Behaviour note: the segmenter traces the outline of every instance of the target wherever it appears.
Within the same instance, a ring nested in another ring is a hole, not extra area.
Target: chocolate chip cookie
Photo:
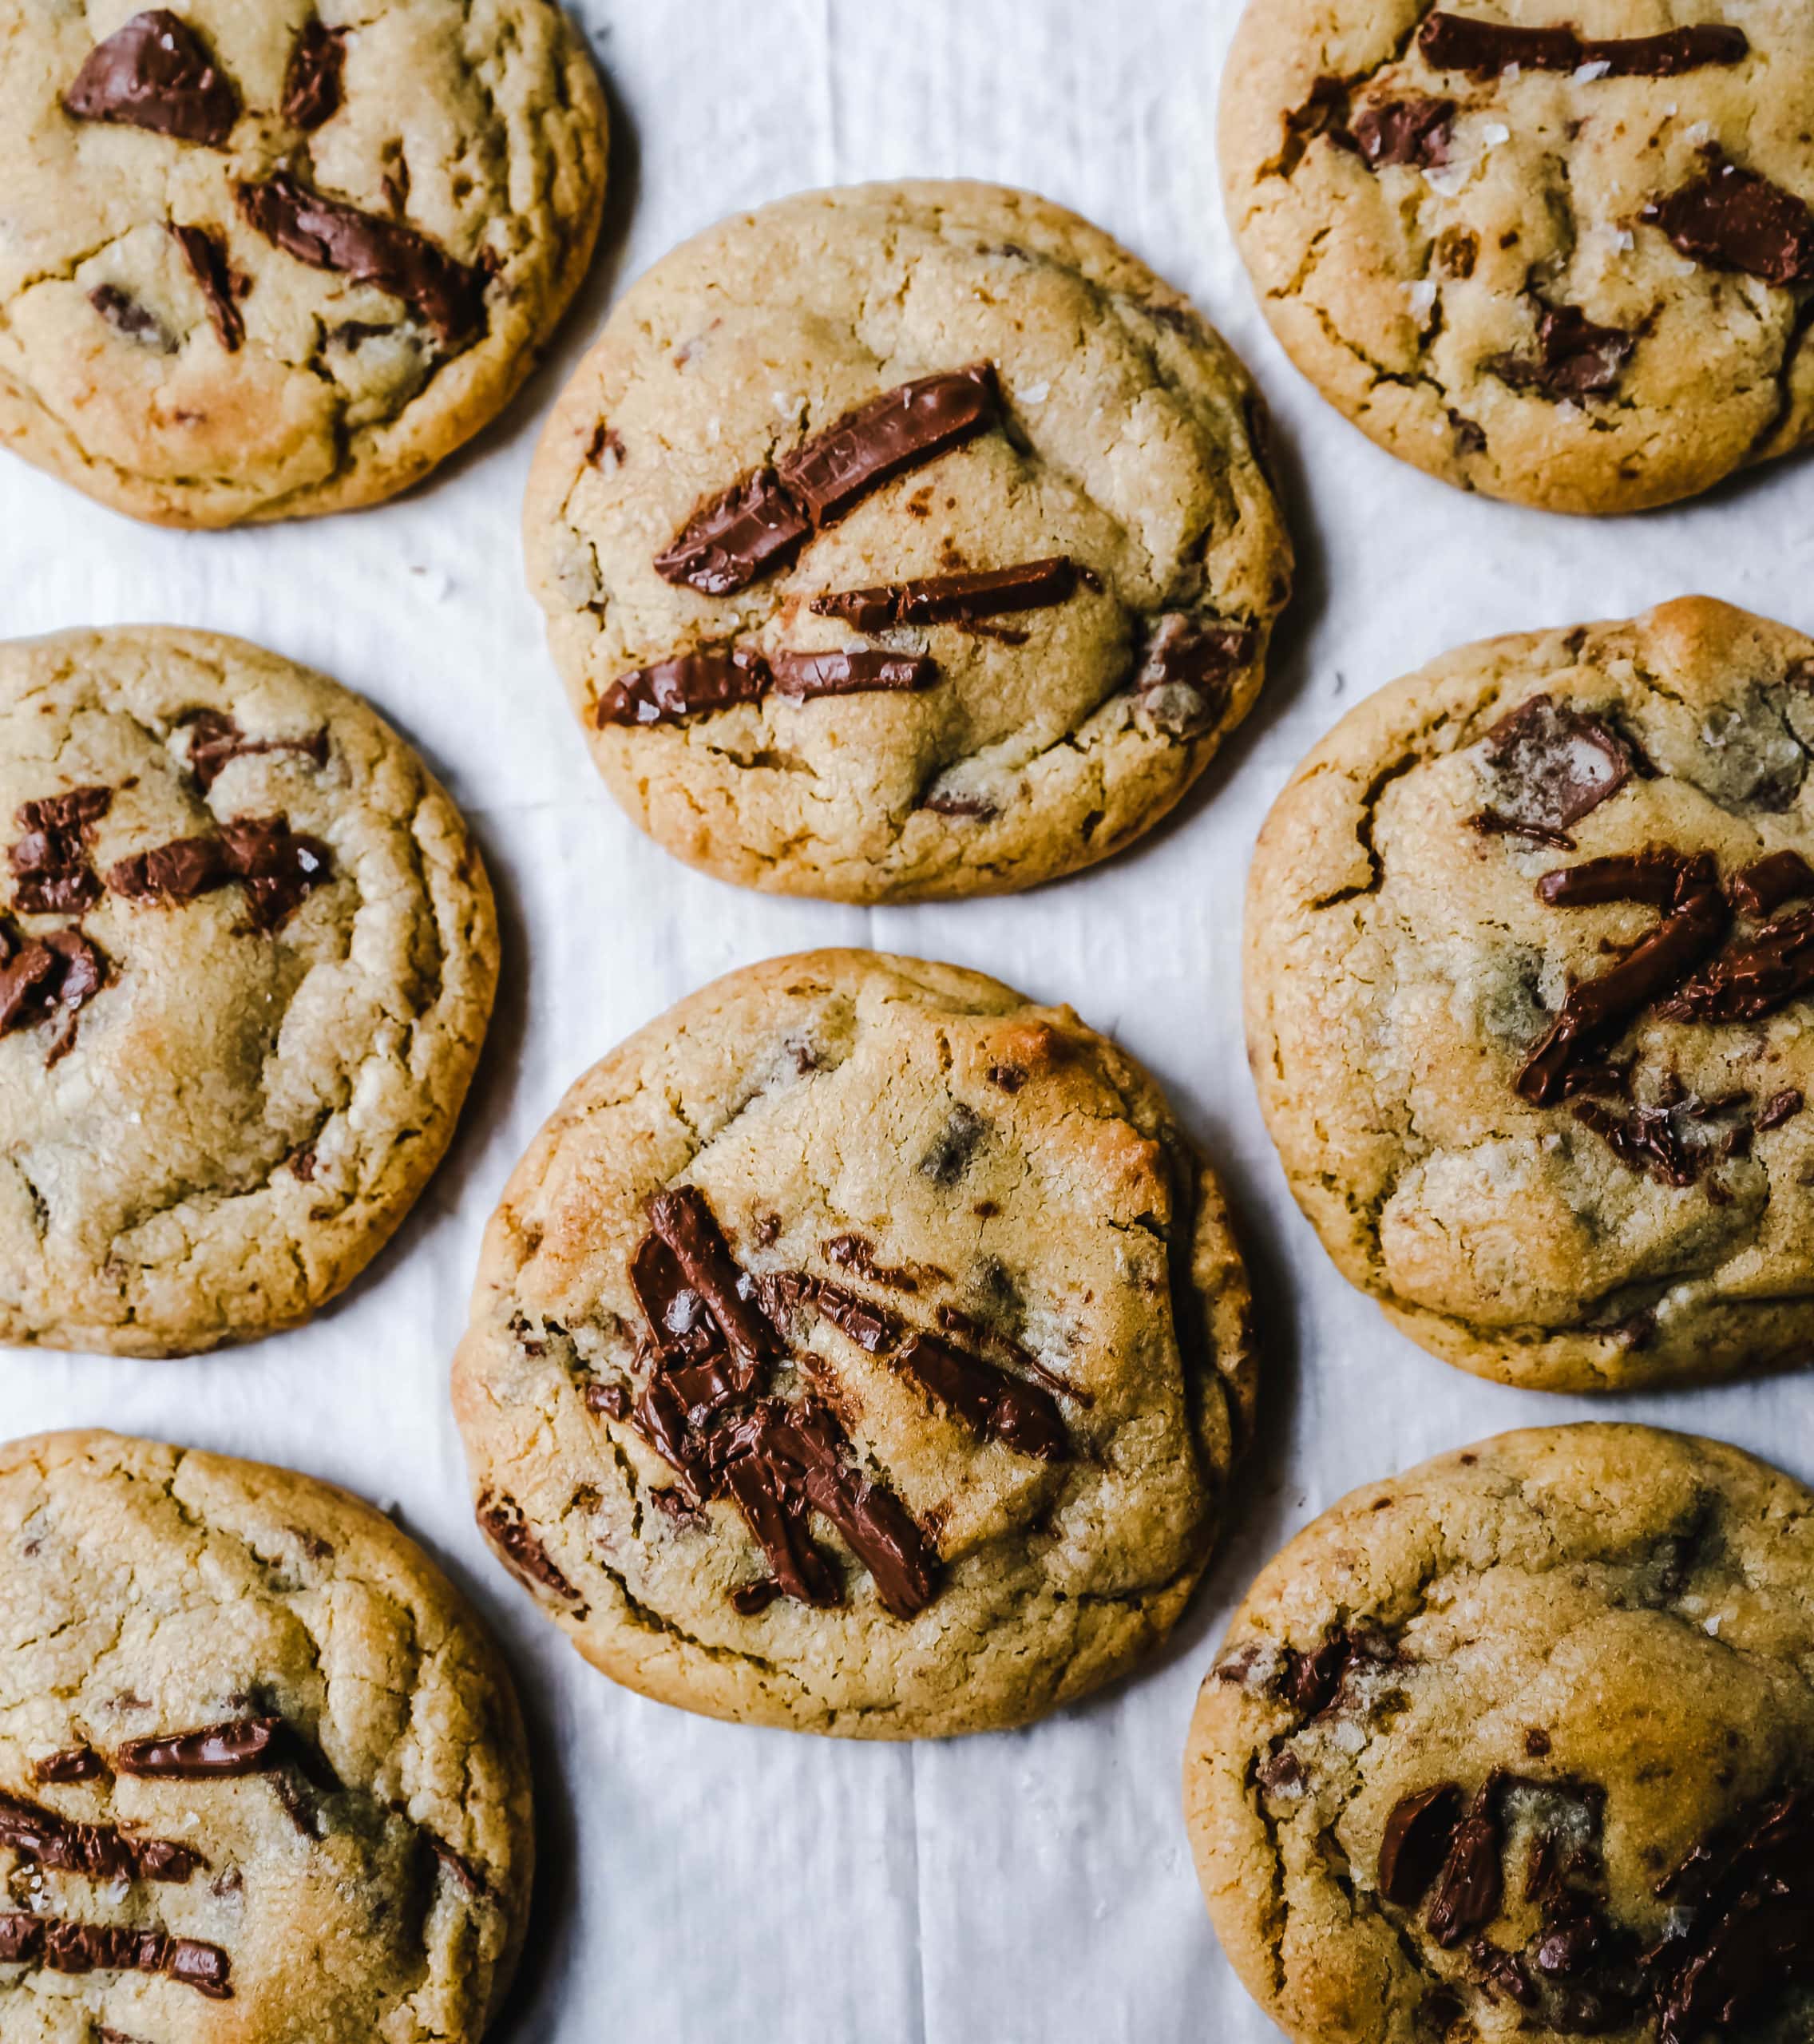
[[[1273,620],[1289,592],[1290,549],[1263,465],[1263,415],[1242,366],[1185,301],[1094,227],[1029,195],[969,184],[921,183],[808,194],[726,222],[663,260],[630,292],[561,399],[537,455],[525,515],[532,586],[548,615],[553,652],[607,783],[637,822],[671,852],[725,878],[774,891],[865,902],[1009,891],[1091,864],[1130,842],[1173,807],[1256,697]]]
[[[363,10],[340,0],[272,6],[223,0],[176,12],[0,0],[0,442],[113,508],[164,524],[204,527],[348,509],[388,497],[417,480],[502,409],[577,287],[596,236],[604,192],[606,114],[600,87],[577,34],[548,0],[405,0]]]
[[[1530,1388],[1589,1390],[1683,1381],[1805,1357],[1814,1326],[1814,640],[1717,603],[1691,598],[1627,622],[1505,638],[1465,648],[1376,695],[1346,718],[1301,766],[1263,829],[1250,885],[1246,941],[1247,1038],[1262,1106],[1294,1193],[1338,1265],[1414,1339],[1460,1367]]]
[[[1204,1568],[1255,1394],[1246,1283],[1218,1188],[1147,1075],[1067,1010],[1043,1009],[978,974],[865,953],[830,951],[770,962],[708,986],[627,1043],[576,1084],[517,1171],[490,1227],[454,1388],[483,1528],[500,1555],[589,1661],[644,1694],[715,1716],[866,1738],[919,1737],[1026,1721],[1124,1671],[1165,1635]]]
[[[0,1341],[150,1356],[192,1352],[299,1323],[356,1276],[400,1222],[446,1148],[480,1049],[497,976],[497,941],[489,881],[460,815],[417,756],[365,703],[326,679],[244,643],[200,632],[145,628],[76,633],[0,647]]]
[[[1601,2037],[1637,2044],[1792,2044],[1814,2025],[1814,1493],[1725,1444],[1632,1426],[1580,1426],[1511,1434],[1354,1492],[1301,1533],[1261,1575],[1201,1692],[1186,1761],[1186,1810],[1203,1888],[1225,1950],[1250,1991],[1297,2044],[1436,2044],[1439,2040]]]
[[[1814,432],[1814,350],[1805,345],[1814,304],[1814,11],[1793,5],[1732,6],[1725,0],[1253,0],[1226,72],[1219,137],[1230,219],[1269,320],[1297,364],[1337,407],[1392,454],[1453,483],[1523,503],[1578,513],[1627,512],[1692,496],[1741,467],[1798,449]]]
[[[0,1598],[7,1615],[0,1662],[0,2034],[17,2044],[475,2044],[510,1980],[525,1927],[534,1856],[529,1765],[510,1682],[466,1606],[424,1554],[378,1512],[343,1491],[293,1472],[94,1432],[37,1436],[0,1450]]]

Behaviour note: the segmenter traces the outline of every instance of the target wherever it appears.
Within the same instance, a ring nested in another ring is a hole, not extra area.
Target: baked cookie
[[[1687,1380],[1804,1357],[1814,1329],[1814,640],[1717,603],[1691,598],[1631,621],[1504,638],[1465,648],[1376,695],[1348,716],[1301,766],[1262,830],[1250,884],[1246,953],[1248,1043],[1263,1110],[1295,1194],[1340,1267],[1414,1339],[1458,1366],[1526,1388],[1584,1391]]]
[[[299,1324],[351,1281],[395,1229],[446,1149],[483,1038],[497,976],[497,939],[489,881],[460,815],[418,758],[364,703],[327,680],[245,643],[207,633],[149,628],[75,633],[0,646],[0,1341],[150,1356],[189,1353]]]
[[[1337,408],[1388,451],[1450,482],[1517,501],[1570,513],[1625,513],[1693,495],[1742,466],[1797,449],[1814,433],[1814,11],[1791,0],[1254,0],[1237,34],[1222,94],[1220,142],[1229,217],[1269,319],[1298,366]]]
[[[93,1432],[36,1436],[0,1451],[0,1858],[7,1891],[0,1915],[0,2037],[26,2044],[475,2044],[511,1979],[526,1925],[533,1855],[529,1768],[509,1677],[461,1599],[419,1548],[360,1499],[294,1472]]]
[[[657,1699],[715,1716],[863,1738],[927,1737],[1025,1722],[1123,1672],[1164,1637],[1204,1568],[1255,1394],[1247,1285],[1218,1190],[1146,1074],[1066,1009],[1044,1009],[974,972],[865,953],[834,950],[770,962],[708,986],[623,1045],[576,1084],[519,1167],[491,1223],[454,1390],[484,1531],[584,1655],[616,1680]]]
[[[807,194],[725,222],[662,261],[628,295],[558,403],[536,460],[525,516],[531,582],[600,770],[632,816],[671,852],[724,878],[774,891],[867,902],[1008,892],[1092,864],[1130,842],[1173,807],[1256,697],[1272,621],[1289,594],[1290,549],[1262,462],[1263,414],[1241,365],[1184,300],[1094,227],[1030,195],[972,184],[921,183]]]
[[[0,0],[0,442],[113,508],[164,524],[199,527],[345,510],[387,498],[414,481],[497,414],[519,385],[584,275],[598,230],[605,180],[606,113],[600,86],[578,36],[549,0],[394,0],[375,8],[335,0],[195,0],[180,10]]]
[[[1297,2044],[1430,2044],[1603,2037],[1619,2044],[1800,2044],[1814,2026],[1814,1493],[1731,1447],[1634,1426],[1580,1426],[1514,1433],[1356,1491],[1302,1532],[1260,1575],[1202,1690],[1185,1761],[1186,1813],[1205,1893],[1226,1951],[1248,1989]]]

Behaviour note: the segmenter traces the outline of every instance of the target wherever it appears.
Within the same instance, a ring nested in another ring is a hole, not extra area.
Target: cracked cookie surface
[[[61,6],[2,0],[0,72],[0,442],[113,507],[159,523],[206,527],[354,509],[404,489],[496,415],[517,388],[580,280],[599,228],[605,179],[606,107],[588,56],[562,12],[544,0],[196,0],[182,11],[135,11],[122,0]]]
[[[489,881],[458,812],[418,758],[363,702],[327,679],[245,643],[197,632],[144,628],[70,633],[0,647],[0,1341],[147,1355],[189,1353],[299,1324],[351,1281],[398,1226],[446,1150],[481,1045],[497,976],[497,938]]]
[[[1250,884],[1245,945],[1249,1059],[1293,1191],[1340,1268],[1416,1341],[1462,1369],[1528,1388],[1586,1391],[1691,1380],[1804,1357],[1814,1333],[1814,640],[1716,602],[1687,598],[1632,621],[1504,638],[1459,650],[1361,704],[1303,763],[1262,830]]]
[[[576,1084],[517,1171],[489,1229],[454,1388],[482,1525],[501,1555],[589,1661],[644,1694],[712,1715],[857,1737],[928,1737],[1026,1722],[1125,1670],[1164,1638],[1206,1563],[1256,1392],[1247,1285],[1218,1188],[1144,1073],[1067,1010],[1039,1008],[995,981],[953,968],[851,951],[774,961],[707,987],[623,1046]]]
[[[1337,407],[1390,452],[1450,482],[1516,501],[1577,513],[1631,511],[1693,495],[1744,465],[1795,450],[1814,433],[1814,16],[1796,0],[1508,0],[1440,7],[1427,0],[1255,0],[1242,22],[1226,73],[1218,133],[1229,217],[1267,316],[1296,364]]]
[[[509,1678],[460,1598],[424,1554],[375,1510],[343,1491],[293,1472],[94,1432],[36,1436],[0,1450],[0,1860],[7,1891],[0,1914],[0,2036],[9,2044],[476,2044],[514,1970],[529,1907],[534,1846],[528,1762]]]
[[[917,183],[807,194],[725,222],[665,259],[631,291],[561,398],[539,452],[525,505],[525,550],[555,657],[606,782],[633,818],[670,851],[727,879],[776,891],[867,902],[1007,891],[1085,866],[1127,844],[1172,808],[1258,694],[1272,621],[1289,594],[1291,552],[1263,462],[1264,418],[1243,369],[1186,302],[1094,227],[1030,195],[966,183]]]
[[[1355,1491],[1308,1527],[1261,1574],[1202,1689],[1185,1760],[1186,1808],[1204,1891],[1224,1948],[1249,1990],[1297,2044],[1438,2044],[1600,2035],[1624,2044],[1796,2044],[1814,2022],[1814,1494],[1727,1445],[1634,1426],[1582,1426],[1512,1433]]]

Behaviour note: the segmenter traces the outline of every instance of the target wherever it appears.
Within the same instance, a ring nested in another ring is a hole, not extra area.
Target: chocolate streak
[[[1708,169],[1700,180],[1649,204],[1642,217],[1658,226],[1681,253],[1712,268],[1750,275],[1779,287],[1814,285],[1814,212],[1800,197],[1761,176],[1739,168],[1714,149],[1707,152]]]
[[[214,64],[203,42],[188,22],[166,10],[141,12],[90,51],[62,100],[66,112],[80,120],[119,123],[214,147],[225,142],[239,117],[240,96],[230,79]]]
[[[283,1764],[284,1725],[279,1717],[263,1717],[230,1721],[183,1733],[161,1735],[130,1742],[117,1751],[113,1765],[119,1774],[140,1778],[181,1780],[232,1779],[269,1772]]]
[[[782,652],[776,656],[772,669],[776,692],[794,699],[875,691],[922,691],[937,683],[940,675],[937,664],[929,658],[893,655],[871,648],[848,652]]]
[[[328,30],[318,18],[311,19],[301,31],[294,46],[286,73],[281,110],[283,117],[291,126],[307,132],[319,128],[339,109],[343,96],[343,73],[346,30]]]
[[[1461,70],[1477,77],[1492,78],[1514,64],[1523,69],[1572,72],[1588,65],[1606,64],[1610,76],[1665,77],[1710,65],[1727,66],[1744,61],[1750,49],[1743,31],[1720,23],[1691,26],[1646,37],[1602,39],[1582,38],[1571,26],[1526,27],[1437,12],[1429,17],[1417,38],[1425,60],[1435,69]]]
[[[811,601],[814,613],[842,619],[860,631],[873,633],[897,625],[921,625],[966,621],[1063,604],[1074,593],[1079,577],[1075,564],[1067,557],[1057,557],[997,569],[912,580],[900,584],[819,596]]]
[[[0,1848],[10,1848],[25,1860],[56,1871],[105,1880],[121,1878],[162,1883],[184,1883],[208,1863],[200,1853],[175,1842],[125,1833],[113,1824],[79,1822],[0,1791]]]
[[[758,578],[785,565],[798,552],[812,531],[810,521],[781,485],[772,469],[765,469],[742,479],[697,509],[673,544],[655,559],[656,571],[666,580],[717,598],[735,593]]]
[[[1043,1388],[1021,1380],[935,1337],[917,1333],[901,1347],[897,1357],[900,1368],[983,1439],[998,1440],[1021,1454],[1050,1462],[1069,1460],[1073,1452],[1056,1400]]]
[[[739,648],[727,652],[702,651],[679,656],[632,672],[613,683],[600,700],[594,717],[600,729],[616,724],[640,726],[671,722],[760,699],[770,685],[770,674],[761,656]]]
[[[583,1621],[589,1608],[544,1547],[517,1502],[488,1490],[479,1497],[474,1513],[478,1526],[508,1567],[531,1588],[545,1588],[564,1602],[576,1606],[574,1618]]]
[[[78,1975],[96,1971],[130,1971],[163,1975],[215,2000],[232,1998],[230,1958],[220,1947],[200,1940],[172,1937],[160,1931],[94,1924],[16,1912],[0,1913],[0,1964],[39,1963],[54,1971]]]

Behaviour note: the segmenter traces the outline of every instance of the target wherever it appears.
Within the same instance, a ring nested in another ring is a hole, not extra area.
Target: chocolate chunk
[[[1537,884],[1539,899],[1553,906],[1582,906],[1631,901],[1665,909],[1673,904],[1685,874],[1700,869],[1693,859],[1667,848],[1651,847],[1638,854],[1614,855],[1589,860],[1544,874]]]
[[[877,1262],[874,1243],[860,1234],[846,1233],[827,1239],[821,1246],[822,1252],[834,1266],[854,1272],[873,1283],[909,1293],[918,1291],[922,1282],[949,1281],[948,1274],[935,1266],[914,1264],[888,1266]]]
[[[319,768],[326,768],[329,751],[329,736],[326,726],[303,739],[248,738],[232,717],[210,709],[197,711],[184,720],[190,734],[187,765],[205,794],[221,774],[237,758],[292,752],[311,760]]]
[[[546,1550],[517,1501],[488,1490],[481,1495],[475,1511],[476,1521],[505,1563],[529,1587],[546,1589],[563,1602],[576,1607],[572,1614],[576,1620],[584,1620],[589,1608]]]
[[[1432,1938],[1444,1949],[1454,1948],[1499,1915],[1503,1901],[1503,1832],[1497,1807],[1500,1777],[1489,1776],[1454,1832],[1430,1902],[1427,1920]]]
[[[826,1281],[806,1278],[802,1297],[826,1320],[868,1353],[879,1354],[893,1348],[901,1338],[901,1325],[893,1315],[845,1288]]]
[[[891,655],[877,649],[814,652],[783,651],[776,655],[772,667],[776,692],[795,699],[876,691],[921,691],[935,684],[939,677],[938,667],[931,659]]]
[[[82,1744],[61,1751],[34,1764],[34,1774],[39,1782],[64,1784],[80,1782],[100,1777],[108,1771],[101,1757],[90,1747]]]
[[[1662,1107],[1637,1107],[1623,1114],[1590,1099],[1577,1103],[1573,1110],[1576,1119],[1602,1137],[1622,1163],[1665,1185],[1679,1188],[1694,1184],[1705,1163],[1713,1161],[1710,1147],[1689,1143],[1674,1110]]]
[[[168,352],[172,351],[170,341],[156,315],[121,289],[110,283],[105,283],[89,291],[89,302],[105,320],[117,331],[132,339],[149,343]]]
[[[1541,1998],[1519,1955],[1507,1951],[1483,1936],[1469,1947],[1468,1957],[1471,1969],[1490,2000],[1497,2000],[1502,1996],[1527,2010],[1539,2007]]]
[[[1072,1449],[1059,1409],[1050,1393],[1038,1385],[1028,1384],[936,1337],[915,1334],[899,1349],[898,1366],[981,1438],[1000,1441],[1020,1454],[1057,1463],[1071,1459]]]
[[[703,651],[682,656],[631,673],[614,682],[596,706],[596,721],[600,729],[616,724],[641,726],[675,722],[760,699],[772,680],[766,663],[758,655],[738,647],[727,652]]]
[[[810,607],[816,614],[841,618],[862,632],[874,632],[896,625],[925,625],[969,620],[1062,604],[1074,594],[1079,580],[1075,564],[1067,557],[1057,557],[991,571],[956,573],[815,597]]]
[[[1444,1783],[1404,1799],[1395,1806],[1387,1820],[1378,1858],[1378,1888],[1386,1900],[1409,1909],[1420,1902],[1443,1868],[1465,1810],[1462,1791],[1453,1783]]]
[[[1667,1020],[1697,1022],[1756,1021],[1775,1012],[1814,986],[1814,909],[1804,909],[1763,927],[1752,940],[1733,945],[1684,985],[1658,1010]]]
[[[291,127],[307,132],[319,128],[338,110],[343,101],[343,72],[346,30],[328,30],[317,17],[305,25],[294,45],[284,80],[281,109],[283,119]]]
[[[811,523],[782,486],[772,469],[763,468],[699,506],[673,544],[656,558],[655,566],[663,578],[715,597],[733,594],[791,561],[811,532]]]
[[[1568,1917],[1546,1928],[1538,1942],[1533,1956],[1538,1971],[1551,1977],[1569,1978],[1586,1972],[1600,1955],[1606,1939],[1606,1927],[1602,1920],[1590,1911]]]
[[[222,823],[219,837],[179,839],[116,863],[106,877],[109,889],[142,904],[189,901],[238,881],[244,885],[252,923],[259,931],[274,932],[288,920],[309,894],[332,878],[331,849],[318,838],[292,831],[286,818],[240,817]]]
[[[1727,66],[1742,62],[1749,52],[1748,39],[1741,30],[1718,24],[1695,25],[1645,37],[1600,39],[1581,37],[1571,26],[1526,27],[1442,13],[1431,14],[1419,34],[1419,45],[1427,61],[1435,69],[1461,70],[1479,77],[1493,77],[1514,65],[1523,69],[1573,72],[1587,65],[1605,65],[1607,76],[1665,77],[1706,66]]]
[[[81,1823],[0,1791],[0,1844],[31,1864],[102,1881],[117,1878],[182,1884],[208,1864],[199,1852],[170,1841],[123,1832],[114,1824]]]
[[[1617,388],[1624,365],[1637,347],[1637,335],[1623,330],[1594,323],[1577,306],[1542,307],[1538,315],[1538,348],[1535,356],[1503,355],[1490,359],[1484,366],[1513,387],[1533,389],[1555,400],[1572,399],[1609,393]]]
[[[283,1721],[274,1717],[228,1721],[188,1733],[141,1739],[121,1747],[114,1756],[114,1767],[120,1774],[141,1778],[186,1780],[232,1778],[268,1772],[283,1764]]]
[[[1758,1116],[1755,1126],[1759,1131],[1768,1131],[1784,1124],[1802,1112],[1805,1103],[1801,1091],[1792,1088],[1778,1092],[1768,1101]]]
[[[1234,676],[1253,659],[1257,637],[1252,627],[1174,612],[1161,616],[1155,627],[1134,685],[1136,698],[1161,728],[1182,738],[1210,727],[1226,708]]]
[[[172,224],[171,229],[191,273],[207,301],[211,323],[224,351],[236,352],[244,340],[244,322],[236,302],[234,275],[228,265],[224,241],[200,226]]]
[[[142,903],[188,901],[228,883],[230,877],[220,839],[212,838],[192,838],[175,841],[118,862],[108,873],[107,885],[111,892]]]
[[[57,796],[25,803],[16,811],[15,823],[24,834],[10,849],[10,861],[17,881],[14,906],[23,913],[82,915],[101,899],[101,883],[89,864],[88,854],[95,824],[109,812],[113,792],[104,786],[84,786]]]
[[[289,172],[279,171],[263,183],[238,185],[240,210],[252,226],[276,245],[307,265],[345,275],[354,283],[374,286],[403,301],[450,347],[469,338],[485,324],[485,271],[461,263],[416,231],[309,191]]]
[[[41,1963],[53,1971],[77,1975],[96,1971],[130,1971],[164,1975],[213,1998],[230,1998],[230,1958],[220,1947],[198,1940],[171,1937],[160,1931],[138,1931],[126,1926],[93,1924],[14,1912],[0,1913],[0,1963]]]
[[[1728,893],[1738,910],[1752,917],[1764,917],[1791,900],[1814,897],[1814,870],[1800,853],[1785,849],[1768,855],[1741,870],[1729,884]]]
[[[1287,1747],[1269,1757],[1255,1768],[1256,1780],[1269,1795],[1301,1790],[1307,1781],[1304,1768],[1297,1753]]]
[[[946,1188],[954,1186],[964,1175],[976,1152],[988,1131],[988,1123],[962,1102],[953,1103],[943,1130],[918,1160],[915,1169],[936,1185]]]
[[[1281,1666],[1283,1690],[1286,1699],[1301,1716],[1309,1718],[1319,1715],[1333,1700],[1352,1650],[1348,1634],[1340,1630],[1307,1654],[1287,1649]]]
[[[1374,168],[1399,166],[1436,168],[1448,163],[1456,104],[1449,98],[1415,97],[1364,107],[1353,119],[1351,131],[1364,160]]]
[[[0,1036],[50,1020],[58,1024],[46,1061],[56,1064],[73,1045],[80,1012],[106,984],[109,962],[104,953],[74,925],[38,939],[26,938],[7,920],[0,917]]]
[[[936,1316],[941,1329],[976,1346],[994,1349],[1006,1356],[1017,1369],[1036,1378],[1057,1396],[1067,1397],[1087,1409],[1095,1404],[1093,1396],[1047,1367],[1020,1342],[997,1327],[990,1327],[950,1305],[940,1305]]]
[[[1497,791],[1493,814],[1514,831],[1565,832],[1622,789],[1636,770],[1634,756],[1629,743],[1602,719],[1560,703],[1547,693],[1533,697],[1489,730],[1484,741],[1487,764]]]
[[[161,8],[140,14],[90,51],[62,100],[66,112],[77,119],[127,124],[182,140],[214,146],[224,143],[239,117],[240,97],[233,84],[214,63],[200,38],[186,21]]]
[[[1710,858],[1685,859],[1675,880],[1669,912],[1652,931],[1607,971],[1571,988],[1554,1024],[1518,1075],[1517,1091],[1538,1105],[1551,1105],[1561,1096],[1567,1068],[1614,1037],[1642,1012],[1672,992],[1720,944],[1729,925],[1730,910],[1716,882]]]
[[[724,1351],[724,1340],[707,1307],[703,1296],[689,1284],[678,1259],[659,1236],[652,1234],[643,1240],[632,1262],[632,1282],[658,1348],[671,1362],[695,1366]]]
[[[1541,1727],[1531,1727],[1525,1732],[1523,1742],[1526,1753],[1532,1757],[1545,1757],[1551,1753],[1553,1742],[1550,1733]]]
[[[628,1391],[620,1384],[605,1384],[593,1380],[586,1384],[584,1398],[588,1409],[619,1422],[627,1420],[630,1415],[632,1401]]]
[[[918,806],[931,813],[952,818],[988,821],[996,818],[1000,813],[996,803],[986,796],[952,791],[931,793],[924,798]]]
[[[1000,396],[993,366],[987,362],[915,381],[869,402],[776,465],[781,485],[818,529],[836,523],[877,489],[993,427],[1000,418]]]
[[[1741,169],[1716,150],[1708,153],[1708,168],[1701,179],[1646,206],[1642,218],[1658,226],[1681,253],[1712,268],[1753,275],[1776,287],[1797,287],[1814,284],[1814,213],[1800,197],[1758,174]]]
[[[755,1616],[765,1610],[784,1594],[779,1583],[770,1578],[739,1586],[731,1593],[730,1602],[742,1616]]]
[[[774,1334],[755,1306],[744,1274],[732,1257],[708,1202],[696,1186],[683,1186],[654,1194],[647,1204],[652,1227],[675,1256],[688,1282],[704,1301],[725,1338],[735,1362],[743,1376],[740,1388],[752,1388],[762,1368],[776,1353]]]

